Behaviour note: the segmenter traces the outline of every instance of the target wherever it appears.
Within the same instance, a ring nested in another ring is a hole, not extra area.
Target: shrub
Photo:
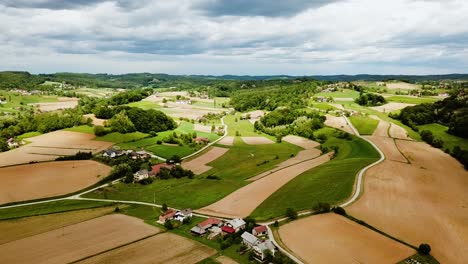
[[[220,180],[220,177],[219,177],[215,175],[210,175],[206,177],[206,179],[215,180]]]
[[[168,207],[166,203],[163,203],[162,206],[161,210],[164,212],[166,212],[168,209]]]
[[[169,230],[175,229],[174,228],[174,227],[171,221],[169,220],[168,220],[164,223],[164,227]]]
[[[107,134],[109,132],[102,126],[97,125],[96,127],[95,125],[93,130],[95,135],[98,136],[103,136]]]
[[[313,207],[313,211],[317,212],[318,213],[323,213],[330,212],[331,207],[330,204],[326,203],[318,202],[320,203],[318,203]]]
[[[162,144],[162,141],[161,140],[157,140],[157,144],[160,145]]]
[[[287,208],[286,211],[286,216],[292,220],[294,220],[298,218],[298,214],[295,210],[291,208]]]
[[[333,208],[333,212],[340,215],[344,215],[342,216],[346,215],[346,212],[344,208],[337,206],[339,207],[335,207]]]
[[[275,227],[279,227],[279,222],[276,220],[273,225]]]
[[[80,151],[75,154],[75,155],[59,157],[54,160],[58,161],[75,160],[88,160],[92,158],[92,152],[82,152]]]
[[[425,243],[423,243],[419,245],[418,252],[421,254],[426,255],[430,253],[431,249],[430,245]]]
[[[237,132],[236,130],[235,135],[236,136],[241,136],[241,135],[238,130]]]

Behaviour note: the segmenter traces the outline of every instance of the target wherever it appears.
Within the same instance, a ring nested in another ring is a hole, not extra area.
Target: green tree
[[[423,243],[419,245],[418,250],[419,253],[424,255],[428,255],[430,253],[431,249],[430,245],[425,243]]]
[[[294,220],[298,218],[298,214],[295,210],[291,208],[287,208],[286,211],[286,216],[292,220]]]
[[[128,133],[136,131],[135,127],[131,120],[128,117],[124,111],[121,112],[115,115],[109,120],[109,124],[112,130],[117,132],[124,133]]]
[[[6,139],[2,137],[0,137],[0,152],[6,151],[10,150],[9,149]]]

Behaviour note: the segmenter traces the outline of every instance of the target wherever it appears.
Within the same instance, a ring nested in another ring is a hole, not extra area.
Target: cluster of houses
[[[104,157],[114,158],[126,155],[133,159],[144,159],[154,156],[150,153],[142,150],[141,151],[127,150],[122,150],[113,148],[109,148],[111,149],[104,150],[102,154],[103,158]]]
[[[186,219],[192,217],[192,211],[190,208],[186,208],[188,209],[180,210],[168,209],[168,210],[161,215],[160,215],[158,220],[157,222],[161,224],[165,224],[166,222],[167,221],[174,220],[182,222]]]
[[[160,171],[163,168],[171,169],[176,165],[172,164],[162,163],[161,164],[157,164],[152,166],[150,170],[145,169],[137,171],[133,176],[134,176],[134,182],[139,182],[143,180],[147,179],[151,177],[155,177]]]
[[[268,251],[273,256],[277,249],[270,240],[263,238],[268,238],[268,231],[266,226],[257,226],[253,228],[252,233],[245,231],[246,223],[243,219],[239,218],[228,220],[222,220],[215,218],[209,218],[195,226],[191,230],[192,235],[201,236],[208,234],[207,238],[211,240],[219,235],[226,235],[243,232],[241,236],[243,244],[250,250],[252,250],[258,260],[262,262],[265,258]]]

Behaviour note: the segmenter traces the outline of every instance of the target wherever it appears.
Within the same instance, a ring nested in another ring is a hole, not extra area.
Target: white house
[[[174,216],[173,219],[178,221],[182,222],[187,218],[191,218],[192,216],[192,210],[189,208],[181,211],[177,211]]]
[[[233,219],[226,222],[226,226],[228,226],[232,228],[237,232],[241,229],[245,228],[246,223],[243,219],[239,218],[235,218],[237,219]]]
[[[16,142],[14,138],[11,138],[7,140],[8,147],[10,148],[14,148],[19,147],[19,143],[17,141]]]
[[[258,259],[262,261],[265,259],[267,252],[274,256],[275,252],[276,252],[276,248],[270,240],[266,240],[254,246],[253,247],[254,254],[256,255]]]
[[[260,243],[261,241],[256,237],[250,233],[248,232],[244,232],[241,236],[243,244],[247,246],[248,248],[252,248]]]
[[[145,169],[144,170],[140,170],[135,173],[134,176],[134,181],[137,182],[138,182],[145,179],[149,178],[149,171]]]

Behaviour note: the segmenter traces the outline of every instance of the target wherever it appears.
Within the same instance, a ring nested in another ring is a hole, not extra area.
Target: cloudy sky
[[[0,0],[0,70],[25,70],[36,73],[59,72],[101,72],[114,73],[137,72],[158,72],[174,74],[240,74],[259,75],[282,74],[298,75],[333,74],[411,74],[468,73],[468,0],[292,0],[284,1],[262,0],[94,0]]]

